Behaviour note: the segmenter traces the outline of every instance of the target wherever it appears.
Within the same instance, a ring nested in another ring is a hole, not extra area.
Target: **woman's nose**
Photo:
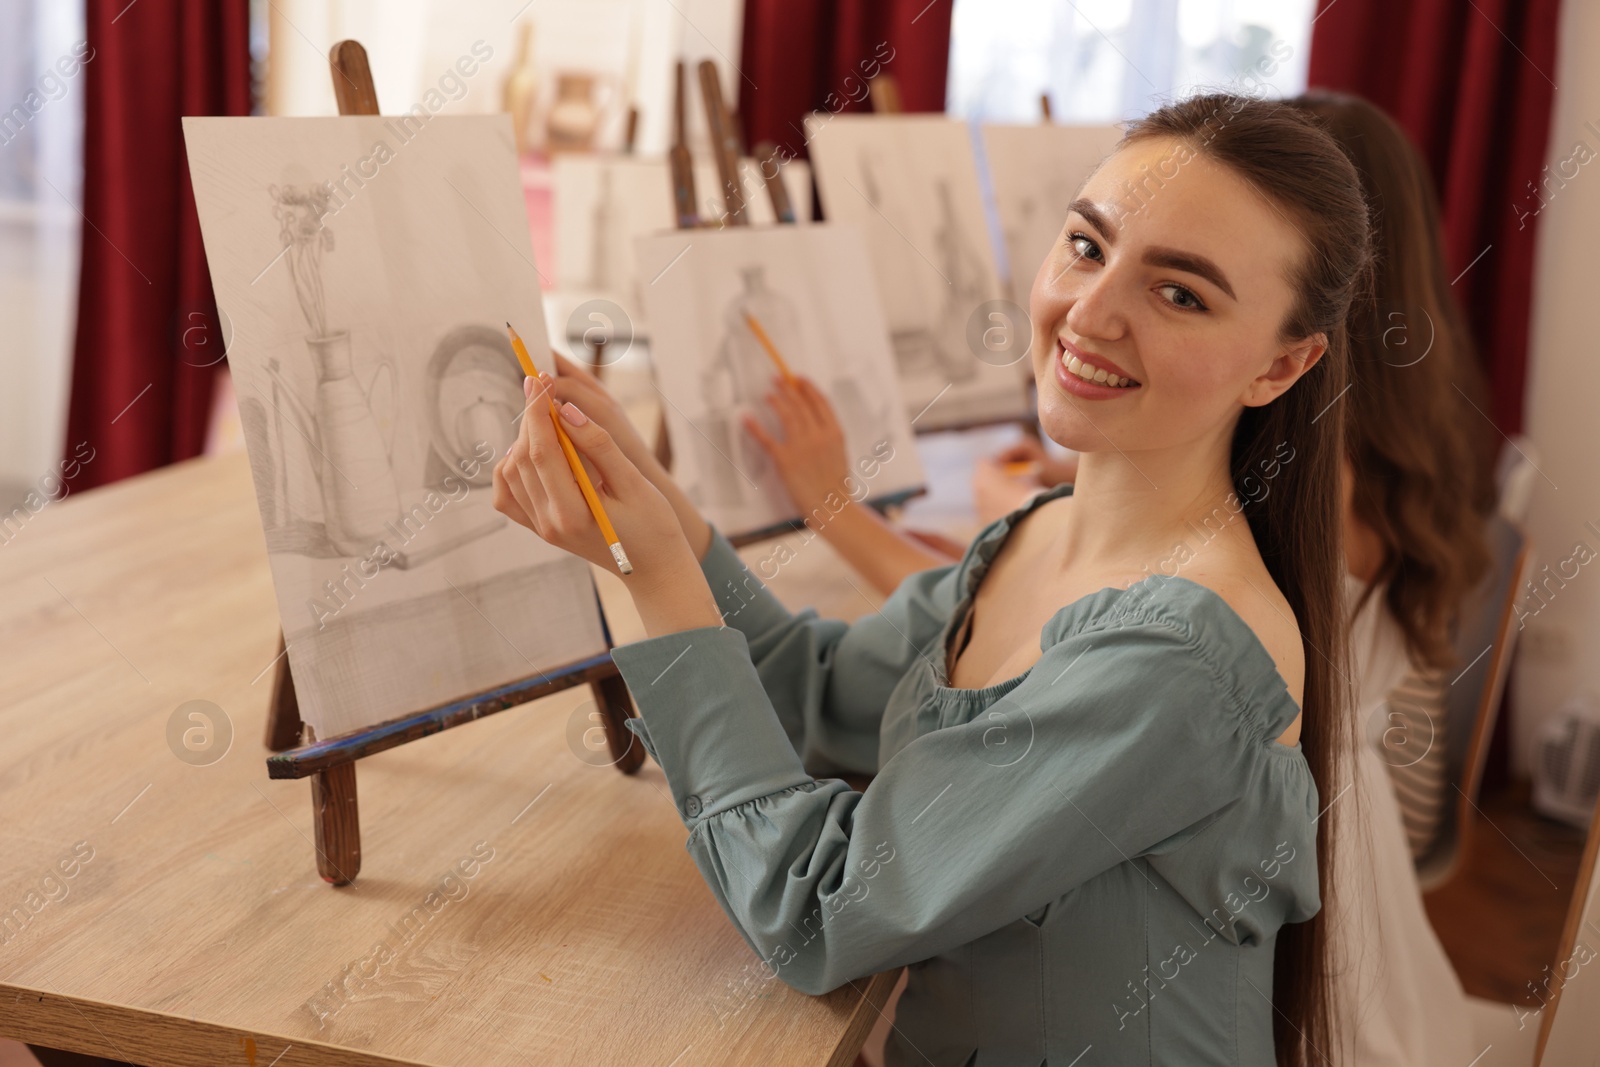
[[[1064,296],[1067,307],[1065,318],[1066,326],[1077,336],[1088,339],[1115,340],[1123,337],[1127,327],[1125,284],[1110,268],[1103,268],[1082,278]]]

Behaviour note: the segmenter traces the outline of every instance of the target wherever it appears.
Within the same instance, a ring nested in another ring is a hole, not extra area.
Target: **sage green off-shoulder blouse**
[[[948,688],[945,655],[1008,531],[1038,504],[1071,491],[1062,485],[984,529],[958,563],[909,576],[877,613],[852,624],[787,611],[716,533],[701,565],[727,622],[620,646],[612,652],[642,716],[628,723],[663,769],[689,835],[687,847],[729,917],[760,958],[761,974],[815,995],[890,967],[910,965],[886,1055],[898,1066],[1273,1064],[1273,952],[1281,924],[1308,920],[1319,908],[1315,854],[1317,792],[1301,750],[1275,741],[1299,713],[1268,652],[1223,599],[1194,581],[1157,575],[1123,590],[1108,588],[1060,608],[1040,633],[1041,658],[1027,673],[980,690]],[[824,774],[877,773],[864,792]]]

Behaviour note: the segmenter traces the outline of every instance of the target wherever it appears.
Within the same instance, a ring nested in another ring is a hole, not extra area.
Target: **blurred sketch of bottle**
[[[749,482],[759,483],[773,468],[763,449],[742,429],[742,416],[750,414],[773,436],[782,437],[781,426],[763,396],[771,390],[776,367],[748,322],[753,317],[779,351],[794,365],[805,365],[798,314],[790,300],[766,286],[764,267],[750,264],[740,270],[743,288],[726,306],[723,316],[724,339],[701,381],[708,409],[700,425],[705,435],[701,440],[704,504],[745,504],[754,494]]]
[[[1009,226],[1002,225],[1004,246],[1008,257],[1011,280],[1010,289],[1011,300],[1019,304],[1026,304],[1034,277],[1039,265],[1023,262],[1025,249],[1030,247],[1026,237],[1038,223],[1035,217],[1040,207],[1032,194],[1023,194],[1018,201],[1016,213],[1013,218],[1015,225]]]
[[[968,241],[959,226],[948,180],[940,179],[935,182],[941,220],[935,238],[935,255],[949,285],[942,303],[939,324],[934,337],[934,347],[943,373],[954,381],[962,381],[977,375],[978,361],[966,347],[965,335],[968,318],[990,296],[985,291],[980,253]]]
[[[914,280],[925,275],[927,263],[909,261],[914,251],[904,239],[882,243],[872,249],[873,260],[881,265],[878,277],[898,373],[902,379],[937,376],[939,369],[926,309],[928,302]],[[885,194],[879,175],[884,164],[876,151],[866,148],[859,159],[863,196],[888,225],[904,234],[907,227],[894,221],[899,209]]]
[[[612,199],[612,175],[610,166],[602,160],[599,164],[598,190],[592,217],[592,234],[590,286],[597,291],[608,292],[612,280],[611,255],[613,206]]]

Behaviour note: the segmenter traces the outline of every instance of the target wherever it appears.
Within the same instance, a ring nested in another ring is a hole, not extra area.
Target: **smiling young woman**
[[[1317,1063],[1328,1032],[1321,905],[1344,741],[1338,474],[1347,310],[1369,267],[1367,212],[1351,162],[1303,112],[1242,98],[1210,95],[1167,107],[1140,121],[1086,184],[1032,290],[1033,360],[1043,430],[1083,456],[1075,486],[1058,486],[984,529],[958,562],[912,574],[877,613],[852,625],[785,610],[690,504],[600,386],[568,365],[552,383],[574,442],[596,469],[607,510],[636,564],[627,584],[650,638],[613,651],[642,714],[632,727],[664,770],[704,878],[771,976],[815,994],[887,968],[910,965],[887,1062],[966,1065],[1092,1062],[1282,1065]],[[545,419],[529,417],[495,475],[496,506],[552,543],[612,566]],[[865,791],[821,774],[876,773]]]

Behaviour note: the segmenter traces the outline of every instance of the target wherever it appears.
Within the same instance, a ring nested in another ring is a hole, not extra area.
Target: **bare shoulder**
[[[1252,631],[1274,661],[1290,695],[1298,703],[1302,702],[1305,672],[1304,644],[1294,611],[1258,556],[1244,557],[1240,554],[1228,553],[1209,558],[1184,576],[1216,593]],[[1299,716],[1278,741],[1291,746],[1299,740],[1301,721]]]

